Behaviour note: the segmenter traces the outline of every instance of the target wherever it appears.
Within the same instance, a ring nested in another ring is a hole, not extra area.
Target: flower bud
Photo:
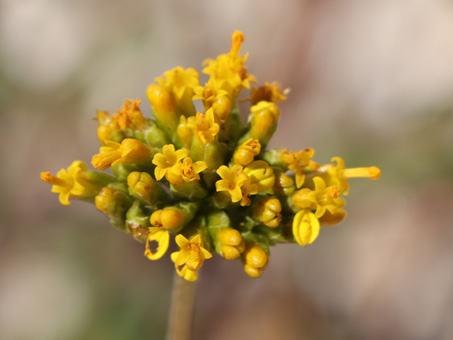
[[[232,160],[233,163],[245,166],[252,162],[256,156],[260,153],[261,149],[261,145],[257,139],[250,138],[238,147],[233,155]]]
[[[259,278],[262,274],[262,272],[265,268],[268,262],[268,256],[264,249],[257,245],[253,245],[247,247],[244,252],[244,269],[247,275],[248,275],[252,278]]]
[[[96,208],[104,213],[109,218],[111,223],[116,227],[122,230],[126,229],[125,228],[125,215],[127,210],[131,204],[130,200],[126,194],[121,191],[116,189],[112,187],[105,187],[100,190],[99,194],[95,198],[95,204]]]
[[[173,229],[181,227],[184,221],[183,214],[176,210],[169,208],[158,210],[151,215],[150,221],[152,225],[160,227],[164,227],[166,229]]]
[[[172,93],[165,87],[161,85],[152,84],[148,86],[146,93],[147,96],[153,109],[153,114],[159,123],[160,126],[171,136],[172,136],[179,122],[179,115],[177,106],[174,98]]]
[[[281,212],[282,208],[280,201],[276,198],[269,197],[265,197],[253,203],[253,211],[255,218],[257,218],[264,224],[269,227],[273,228],[277,227],[280,223],[282,218]]]
[[[218,233],[218,240],[220,244],[221,254],[225,259],[229,260],[233,260],[239,257],[242,252],[244,251],[245,247],[245,243],[240,233],[236,229],[227,228],[221,229]]]
[[[257,185],[258,192],[262,192],[267,190],[271,188],[274,184],[275,176],[272,169],[267,162],[260,160],[251,163],[244,168],[244,172],[250,179],[252,185]]]
[[[320,225],[319,221],[311,211],[305,209],[300,211],[294,216],[292,229],[293,231],[294,238],[296,242],[303,246],[313,243],[318,236],[320,229]]]
[[[295,185],[293,178],[283,173],[279,172],[277,173],[276,174],[276,178],[274,183],[273,190],[277,195],[286,196],[291,196],[294,192],[296,188]]]

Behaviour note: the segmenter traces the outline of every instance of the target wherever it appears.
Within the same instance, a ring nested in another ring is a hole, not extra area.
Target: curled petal
[[[304,246],[313,243],[318,236],[320,229],[320,225],[319,221],[311,211],[305,209],[298,212],[295,216],[293,222],[293,234],[295,239],[300,245]]]
[[[156,260],[160,258],[164,255],[167,250],[169,246],[169,235],[168,231],[164,228],[156,227],[149,228],[150,233],[146,242],[146,246],[145,255],[151,260]],[[155,253],[152,252],[149,246],[149,242],[151,242],[155,240],[158,244],[157,249]]]

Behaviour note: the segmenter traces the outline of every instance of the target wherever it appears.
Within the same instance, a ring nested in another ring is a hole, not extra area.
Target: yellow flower
[[[199,173],[206,169],[208,167],[205,161],[198,161],[194,163],[190,157],[186,157],[183,161],[182,166],[182,177],[185,182],[189,182],[197,180],[201,179],[200,178]]]
[[[242,201],[243,195],[241,188],[249,178],[243,171],[243,167],[239,165],[235,165],[230,169],[224,165],[220,166],[216,172],[223,179],[216,181],[216,191],[220,192],[223,191],[227,191],[230,195],[233,203],[234,202]]]
[[[189,117],[187,124],[194,132],[195,138],[203,145],[213,142],[216,138],[220,129],[220,128],[212,109],[208,109],[205,114],[198,112],[195,117]]]
[[[312,212],[306,209],[303,209],[297,213],[294,217],[293,222],[293,226],[292,228],[294,237],[297,243],[303,246],[310,244],[315,241],[319,234],[320,229],[320,225],[319,221]]]
[[[282,160],[287,164],[289,169],[295,173],[296,181],[296,187],[299,188],[302,186],[305,180],[305,169],[314,170],[318,168],[317,164],[311,160],[315,152],[313,148],[308,148],[298,152],[292,152],[288,150],[282,153]]]
[[[92,161],[92,165],[100,170],[105,170],[106,168],[124,163],[137,163],[146,160],[150,155],[150,150],[148,146],[137,140],[132,138],[126,138],[121,143],[110,141],[106,141],[104,146],[100,147],[100,153],[93,156]]]
[[[192,100],[201,99],[204,107],[206,111],[211,108],[212,108],[215,114],[221,121],[225,121],[229,116],[231,109],[231,102],[226,91],[219,89],[215,88],[214,80],[211,78],[205,86],[206,87],[199,86],[194,89],[195,93]]]
[[[178,163],[184,158],[188,156],[189,151],[184,149],[180,149],[175,151],[175,148],[173,144],[163,145],[163,153],[156,153],[153,158],[152,163],[156,165],[155,172],[155,176],[157,180],[161,180],[167,173],[170,169]]]
[[[304,188],[296,192],[292,197],[292,201],[295,207],[302,209],[316,210],[315,215],[316,219],[322,217],[326,211],[328,211],[333,214],[340,210],[345,205],[344,200],[338,197],[340,190],[334,185],[327,187],[324,180],[321,177],[317,176],[312,179],[315,185],[315,189]]]
[[[264,250],[264,249],[257,245],[253,245],[247,247],[244,252],[244,269],[247,275],[248,275],[252,278],[258,278],[260,277],[268,262],[268,256]]]
[[[99,125],[97,129],[97,136],[103,145],[108,140],[112,140],[112,135],[116,132],[121,130],[121,129],[117,121],[114,121],[110,116],[109,112],[105,111],[97,110],[97,116],[96,120],[98,121]]]
[[[200,234],[197,234],[189,240],[181,234],[178,234],[175,239],[176,243],[180,247],[180,251],[175,252],[171,254],[171,258],[175,265],[176,270],[179,275],[189,281],[195,281],[197,278],[197,272],[201,267],[204,260],[212,257],[212,254],[204,248],[202,242]]]
[[[267,190],[271,188],[274,184],[275,176],[272,169],[267,162],[261,160],[257,160],[259,161],[254,161],[248,165],[243,169],[244,173],[250,178],[251,185],[256,185],[258,192],[262,192]]]
[[[112,120],[118,123],[119,127],[124,130],[124,129],[129,128],[136,130],[141,130],[146,128],[149,126],[148,122],[140,110],[139,105],[141,101],[137,99],[133,101],[129,99],[125,99],[121,110],[118,110],[116,114],[112,118]]]
[[[243,87],[250,88],[250,82],[256,82],[255,78],[251,75],[248,74],[247,70],[244,66],[248,55],[246,54],[242,57],[239,56],[239,52],[243,41],[244,41],[244,36],[241,32],[237,31],[232,34],[232,46],[229,54],[225,54],[218,56],[216,60],[208,59],[203,63],[208,66],[204,68],[203,72],[211,76],[211,78],[216,89],[226,91],[231,100],[234,100]]]
[[[232,160],[233,163],[245,166],[252,162],[255,156],[257,156],[261,151],[261,145],[258,139],[249,138],[248,140],[243,143],[238,147],[233,155]]]
[[[127,182],[129,187],[133,190],[133,195],[147,202],[151,202],[153,197],[156,193],[156,184],[155,180],[151,176],[151,175],[146,172],[142,172],[134,171],[129,174],[127,178]]]
[[[169,234],[167,230],[163,227],[149,227],[149,234],[146,243],[146,247],[144,255],[146,256],[151,260],[156,260],[162,257],[166,252],[169,246]],[[150,242],[154,242],[152,241],[157,242],[157,247],[156,252],[152,252],[150,246]]]
[[[286,100],[289,93],[289,89],[281,90],[280,84],[276,83],[269,83],[265,82],[264,85],[258,87],[252,88],[251,93],[251,98],[247,98],[254,104],[256,104],[261,101],[265,101],[275,103],[277,103],[281,101]]]
[[[330,160],[337,163],[337,165],[330,164],[320,167],[318,171],[322,173],[328,185],[336,185],[342,193],[343,195],[347,195],[349,190],[349,185],[347,180],[350,178],[363,177],[372,179],[376,179],[380,177],[381,173],[380,169],[374,166],[369,167],[349,168],[345,168],[344,162],[342,158],[338,157],[334,157]]]
[[[84,162],[80,161],[75,161],[66,169],[61,169],[55,177],[49,172],[42,172],[40,175],[42,180],[47,183],[52,184],[52,188],[51,191],[55,193],[59,193],[59,199],[61,204],[66,205],[70,205],[69,198],[83,195],[85,192],[85,187],[83,183],[83,176],[81,176],[81,172],[87,171],[87,167]]]
[[[194,94],[194,88],[200,85],[198,80],[199,76],[197,71],[193,68],[189,68],[185,70],[181,67],[177,67],[173,69],[164,73],[162,77],[154,79],[157,83],[164,86],[174,93],[178,106],[181,108],[185,115],[190,116],[195,114],[195,110],[192,102],[192,98]]]

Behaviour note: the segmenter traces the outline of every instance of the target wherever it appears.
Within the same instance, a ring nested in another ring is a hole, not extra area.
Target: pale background
[[[56,195],[39,178],[39,171],[56,172],[78,158],[88,163],[97,149],[95,109],[116,110],[125,98],[142,98],[144,112],[150,113],[145,96],[146,86],[166,70],[179,65],[200,70],[203,59],[229,51],[231,33],[238,28],[247,35],[243,50],[251,52],[247,68],[260,82],[277,80],[293,91],[282,107],[280,126],[270,147],[315,148],[317,162],[328,162],[331,156],[343,156],[348,166],[377,165],[384,173],[379,181],[354,180],[348,199],[348,218],[339,227],[322,229],[319,239],[308,247],[284,245],[273,248],[270,265],[260,280],[248,279],[238,261],[228,262],[218,258],[205,262],[198,288],[195,327],[195,339],[424,339],[453,340],[453,2],[445,0],[255,1],[116,1],[0,0],[0,150],[2,156],[0,210],[0,338],[5,340],[162,339],[165,331],[173,267],[168,258],[152,263],[143,256],[143,245],[110,227],[107,220],[92,206],[75,201],[70,207],[61,206]]]

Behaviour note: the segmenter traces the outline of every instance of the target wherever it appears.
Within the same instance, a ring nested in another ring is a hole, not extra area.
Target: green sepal
[[[145,242],[148,236],[148,228],[151,227],[150,220],[150,216],[152,212],[150,209],[145,207],[141,205],[140,201],[136,200],[128,210],[126,214],[126,220],[127,232],[131,234],[134,238],[141,242]]]

